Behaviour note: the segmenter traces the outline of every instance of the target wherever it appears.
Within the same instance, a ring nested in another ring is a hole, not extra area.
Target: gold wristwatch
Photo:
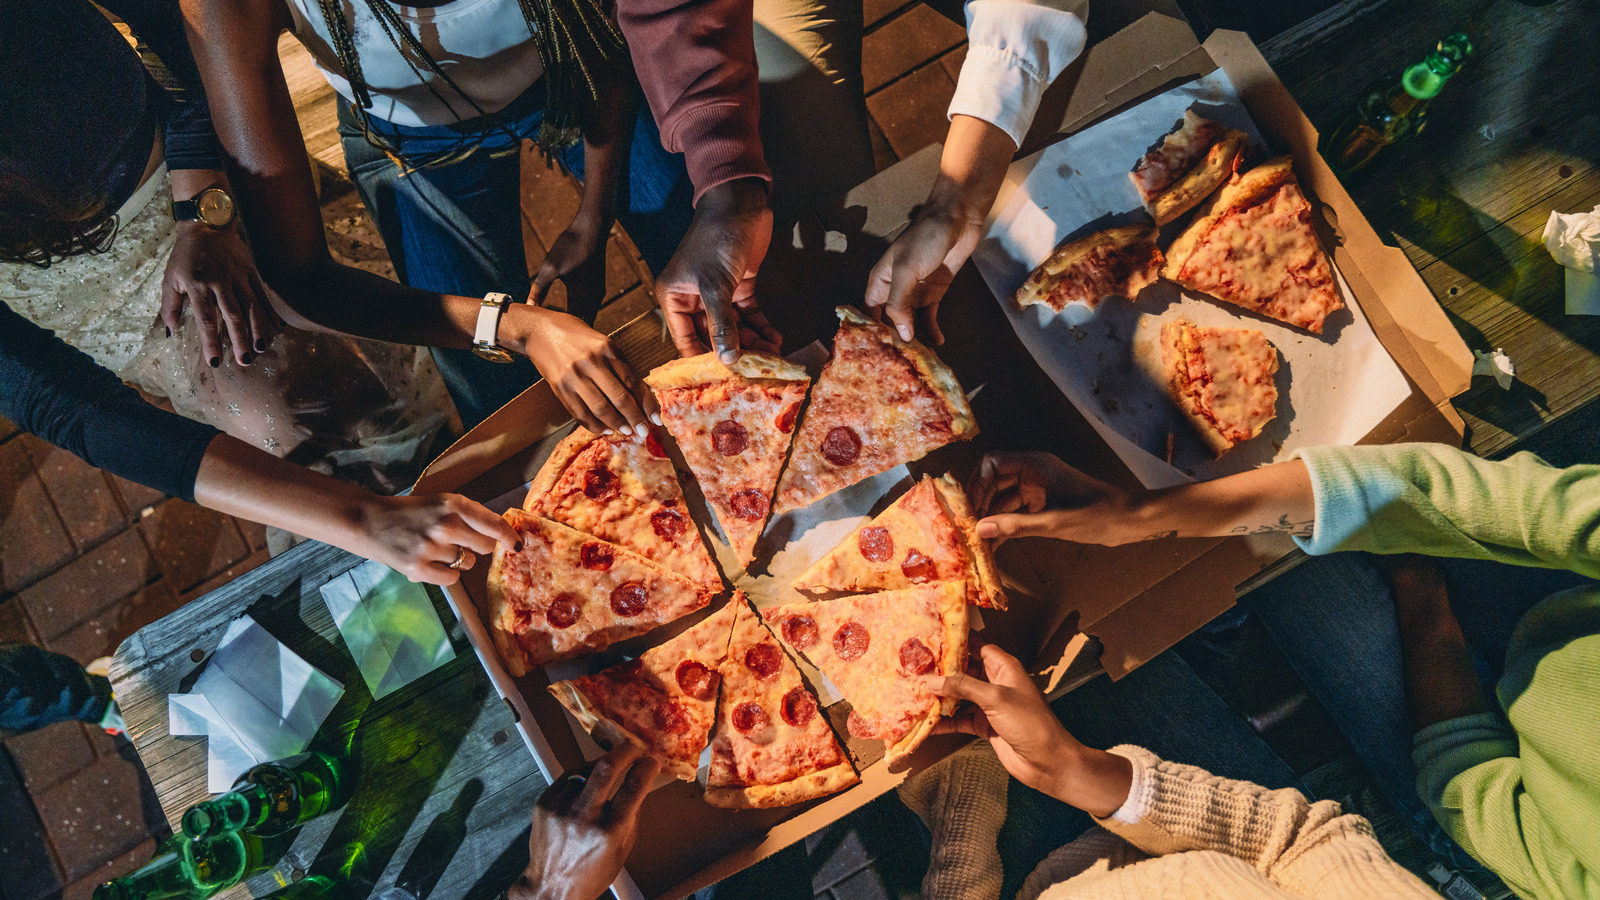
[[[200,191],[192,200],[172,201],[171,208],[174,221],[180,222],[197,220],[211,228],[224,228],[234,221],[236,214],[235,204],[230,195],[222,188],[213,186]]]
[[[513,359],[513,355],[500,346],[497,339],[499,323],[505,309],[512,300],[510,295],[502,293],[489,293],[482,300],[471,350],[477,355],[487,360],[498,363],[510,363]]]

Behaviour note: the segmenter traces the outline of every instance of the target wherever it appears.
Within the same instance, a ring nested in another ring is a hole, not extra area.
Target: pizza
[[[1218,328],[1197,326],[1184,318],[1165,322],[1161,330],[1162,365],[1170,395],[1215,455],[1220,455],[1240,442],[1257,436],[1274,417],[1278,393],[1273,380],[1279,364],[1277,350],[1259,330],[1244,328]]]
[[[1141,159],[1129,176],[1143,204],[1159,226],[1177,218],[1209,196],[1235,172],[1247,140],[1246,135],[1199,116],[1186,109],[1182,123]]]
[[[722,668],[733,626],[736,604],[730,602],[717,612],[677,636],[644,652],[639,658],[585,676],[549,685],[549,690],[592,736],[608,744],[631,743],[662,760],[664,770],[680,779],[693,782],[715,718]]]
[[[722,668],[722,695],[704,797],[709,804],[727,808],[761,808],[795,804],[857,785],[859,779],[798,669],[739,591],[729,605],[736,610],[732,636]]]
[[[731,546],[742,563],[748,565],[771,508],[773,495],[811,379],[803,368],[775,357],[747,352],[731,367],[720,362],[714,352],[665,363],[644,378],[657,397],[663,424],[675,440]]]
[[[794,580],[793,587],[803,592],[876,592],[941,581],[962,581],[966,586],[968,603],[984,607],[1006,609],[999,573],[987,543],[975,534],[976,518],[962,489],[949,474],[936,479],[927,475],[880,514],[857,527],[842,542]]]
[[[625,548],[582,533],[554,521],[513,509],[503,515],[521,537],[518,545],[496,547],[487,579],[494,640],[510,673],[517,677],[540,665],[597,651],[619,640],[639,635],[709,605],[714,592]]]
[[[900,464],[912,461],[949,442],[972,438],[978,430],[966,397],[951,371],[919,341],[903,341],[894,329],[875,321],[851,307],[837,307],[841,323],[831,357],[813,389],[807,412],[795,437],[794,449],[777,489],[775,515],[802,508],[819,499]]]
[[[967,654],[966,586],[960,582],[944,582],[814,603],[790,604],[762,611],[789,647],[804,654],[841,692],[853,707],[846,724],[853,738],[882,740],[891,766],[906,757],[927,737],[936,721],[953,710],[954,701],[941,699],[926,686],[923,677],[951,675],[963,669]]]
[[[1181,285],[1318,334],[1327,315],[1343,307],[1330,263],[1311,224],[1311,206],[1297,186],[1290,157],[1283,155],[1235,177],[1211,198],[1201,215],[1169,246],[1163,275]]]
[[[523,509],[635,552],[710,589],[720,590],[723,585],[690,514],[673,465],[653,432],[644,442],[597,435],[580,426],[556,447],[531,484]]]
[[[1158,230],[1150,225],[1134,225],[1100,231],[1060,246],[1032,272],[1013,297],[1019,310],[1034,304],[1044,304],[1059,313],[1068,305],[1076,303],[1094,309],[1105,297],[1118,296],[1132,300],[1146,287],[1158,280],[1164,259],[1156,242]]]

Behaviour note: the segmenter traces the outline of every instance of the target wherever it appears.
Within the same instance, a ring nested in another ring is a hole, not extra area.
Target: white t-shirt
[[[497,112],[525,91],[543,74],[542,63],[517,0],[451,0],[431,9],[389,4],[442,69],[485,112]],[[402,126],[451,124],[480,114],[408,50],[403,57],[365,0],[340,0],[372,100],[371,116]],[[295,36],[309,51],[333,88],[349,102],[355,99],[333,46],[318,0],[287,0],[293,17]]]

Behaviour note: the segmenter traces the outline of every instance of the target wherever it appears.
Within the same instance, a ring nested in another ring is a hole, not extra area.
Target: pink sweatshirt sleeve
[[[618,21],[628,41],[639,80],[658,124],[666,150],[684,153],[696,203],[712,187],[743,177],[758,177],[770,182],[758,132],[759,111],[751,0],[618,0]]]

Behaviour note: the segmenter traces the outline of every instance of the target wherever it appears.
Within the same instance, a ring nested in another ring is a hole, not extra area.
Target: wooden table
[[[488,898],[497,896],[527,864],[529,811],[546,784],[516,731],[509,707],[495,694],[460,625],[437,590],[428,589],[456,653],[456,659],[379,701],[373,700],[332,621],[317,588],[363,561],[336,548],[308,541],[136,633],[118,649],[110,675],[133,741],[173,829],[188,806],[207,797],[205,739],[167,734],[167,694],[187,691],[232,620],[246,612],[313,666],[342,683],[346,690],[311,746],[344,752],[356,761],[357,787],[350,804],[301,828],[274,870],[220,896],[235,898],[262,896],[305,874],[346,875],[358,894],[398,884],[419,898]]]

